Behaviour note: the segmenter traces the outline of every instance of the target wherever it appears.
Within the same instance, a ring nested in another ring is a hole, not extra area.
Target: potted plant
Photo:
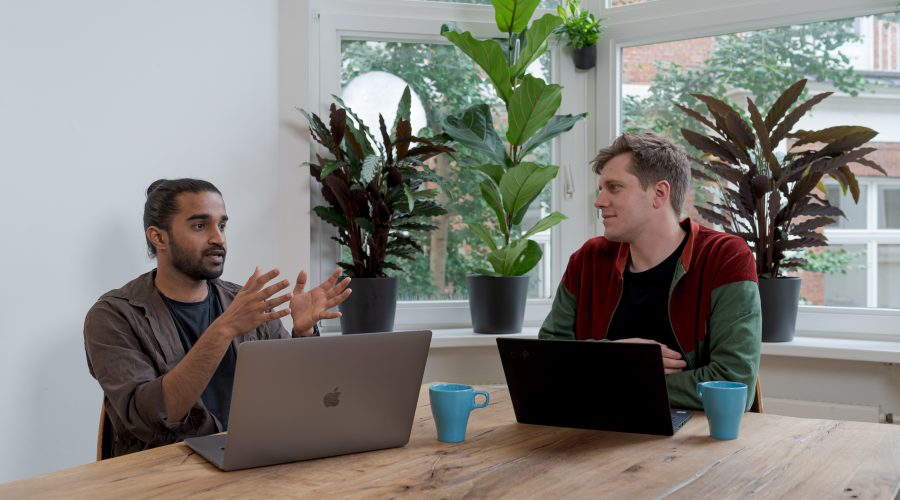
[[[567,39],[568,44],[574,51],[573,57],[576,68],[581,69],[592,69],[596,64],[596,45],[599,35],[602,30],[600,23],[604,18],[597,19],[588,10],[582,10],[579,0],[567,0],[565,7],[561,4],[557,6],[557,12],[564,22],[555,31],[558,37]]]
[[[839,208],[831,205],[825,195],[824,178],[830,176],[858,203],[860,192],[858,182],[850,164],[867,166],[886,175],[884,169],[868,157],[876,149],[862,146],[877,136],[877,131],[861,126],[835,126],[813,131],[803,130],[792,131],[799,119],[832,92],[821,93],[795,106],[807,83],[804,78],[785,90],[764,116],[751,99],[747,99],[748,121],[742,112],[715,98],[700,94],[691,94],[704,104],[709,115],[675,104],[685,113],[704,126],[703,133],[682,129],[682,134],[686,141],[703,153],[702,159],[694,158],[693,177],[718,184],[720,201],[696,207],[702,217],[747,241],[755,256],[763,315],[763,342],[790,341],[793,337],[800,291],[800,278],[782,276],[785,270],[802,266],[806,263],[797,250],[828,245],[826,238],[820,229],[845,215]],[[783,155],[779,153],[779,145],[785,138],[790,140]]]
[[[528,286],[527,273],[537,265],[542,256],[542,248],[529,237],[554,226],[566,218],[555,210],[528,228],[520,227],[530,206],[557,174],[559,167],[528,161],[529,155],[535,148],[569,130],[586,115],[555,115],[561,103],[562,87],[526,73],[527,68],[547,51],[549,35],[563,22],[559,17],[548,13],[528,26],[538,1],[512,0],[504,2],[494,1],[497,27],[506,37],[502,46],[496,39],[477,40],[468,32],[461,32],[453,25],[442,25],[441,33],[479,66],[491,82],[504,106],[509,125],[504,141],[495,129],[489,106],[483,103],[470,106],[457,115],[445,117],[442,124],[445,133],[454,140],[487,158],[489,162],[475,167],[485,175],[480,187],[481,195],[496,217],[492,222],[468,224],[469,230],[487,245],[490,269],[479,269],[480,276],[468,276],[470,310],[475,333],[512,333],[521,331]]]
[[[337,228],[338,235],[332,238],[345,249],[345,260],[337,263],[352,279],[353,294],[339,306],[343,333],[356,333],[392,331],[396,307],[397,289],[396,278],[387,276],[387,270],[402,271],[399,263],[423,250],[416,239],[434,228],[430,218],[447,213],[434,199],[438,193],[436,189],[426,188],[426,183],[438,180],[425,161],[439,154],[453,152],[452,148],[427,139],[413,136],[410,121],[410,91],[407,86],[402,95],[393,126],[389,131],[383,118],[379,115],[380,142],[357,115],[335,96],[337,104],[331,104],[328,125],[316,115],[300,110],[307,118],[313,139],[327,151],[330,159],[317,154],[317,163],[311,164],[311,174],[321,185],[321,192],[328,205],[316,206],[313,210],[321,219]]]

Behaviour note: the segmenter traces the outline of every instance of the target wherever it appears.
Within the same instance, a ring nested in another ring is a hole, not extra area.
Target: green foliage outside
[[[812,273],[835,274],[847,274],[848,271],[864,270],[866,267],[864,263],[858,264],[852,264],[857,260],[866,256],[866,250],[850,251],[844,248],[825,248],[818,251],[806,250],[801,253],[801,257],[807,261],[804,270]]]

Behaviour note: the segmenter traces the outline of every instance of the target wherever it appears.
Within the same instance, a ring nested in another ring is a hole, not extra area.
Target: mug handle
[[[488,406],[490,399],[490,395],[487,391],[479,390],[475,390],[473,396],[473,409],[484,408]],[[483,395],[485,398],[484,402],[480,404],[475,401],[478,395]]]
[[[702,382],[697,384],[696,389],[698,397],[702,400]]]

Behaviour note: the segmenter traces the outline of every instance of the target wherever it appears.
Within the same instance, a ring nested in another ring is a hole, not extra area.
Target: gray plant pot
[[[395,317],[397,297],[397,278],[393,277],[385,278],[353,278],[349,287],[352,291],[351,295],[342,303],[338,307],[342,315],[340,319],[342,334],[385,332],[393,331]]]
[[[798,311],[801,283],[801,279],[797,277],[782,277],[773,279],[759,278],[759,286],[762,314],[762,342],[788,342],[792,340],[794,335]]]
[[[597,46],[596,44],[578,49],[574,49],[574,53],[573,57],[575,66],[578,69],[587,70],[595,67],[597,58]]]
[[[492,277],[477,275],[467,276],[470,311],[474,333],[489,334],[521,333],[528,290],[529,276],[499,277]]]

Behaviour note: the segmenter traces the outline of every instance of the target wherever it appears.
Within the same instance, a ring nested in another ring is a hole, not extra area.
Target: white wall
[[[279,2],[275,0],[178,0],[156,1],[114,0],[0,0],[0,278],[0,483],[94,460],[101,390],[87,372],[82,335],[83,316],[98,296],[155,266],[146,255],[141,220],[145,188],[156,178],[189,176],[209,179],[223,192],[229,214],[229,255],[224,278],[242,283],[257,264],[294,274],[301,264],[308,265],[308,203],[299,198],[305,179],[297,165],[308,156],[308,145],[280,123],[289,121],[280,101],[305,95],[305,33],[286,38],[296,45],[285,54],[302,54],[300,64],[288,74],[298,87],[279,97]],[[297,1],[293,12],[305,16],[306,2]],[[306,17],[295,21],[304,29]]]

